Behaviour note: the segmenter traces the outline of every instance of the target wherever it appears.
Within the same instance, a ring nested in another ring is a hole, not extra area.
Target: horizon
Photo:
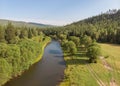
[[[85,19],[89,19],[88,18],[100,15],[100,12],[99,14],[93,15],[86,18],[84,18],[80,20],[72,22],[62,25],[49,24],[48,22],[48,24],[46,23],[47,24],[39,22],[29,21],[18,20],[6,19],[0,19],[0,20],[11,21],[15,22],[19,22],[32,23],[41,24],[46,25],[59,26],[63,26],[71,24],[75,22],[77,22],[81,21]],[[110,9],[104,12],[101,12],[101,14],[107,13],[109,10],[118,10],[116,11],[120,10],[120,9]]]
[[[98,15],[107,11],[110,9],[120,9],[120,4],[119,6],[120,1],[118,0],[94,0],[90,1],[86,0],[80,0],[76,1],[70,0],[71,1],[65,0],[60,1],[56,0],[51,0],[53,1],[47,0],[36,0],[32,1],[32,0],[27,1],[21,0],[10,0],[12,1],[6,0],[2,0],[0,4],[0,8],[1,12],[0,19],[3,19],[17,21],[30,22],[43,24],[52,25],[62,26],[65,25],[82,20],[90,17]]]

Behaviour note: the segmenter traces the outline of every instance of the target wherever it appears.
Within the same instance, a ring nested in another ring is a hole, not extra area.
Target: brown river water
[[[53,41],[47,45],[44,51],[44,54],[41,60],[37,63],[36,63],[32,66],[25,72],[20,76],[13,79],[6,83],[4,86],[58,86],[58,85],[62,80],[64,76],[64,70],[66,66],[65,67],[65,62],[63,56],[63,55],[59,42],[55,41]]]

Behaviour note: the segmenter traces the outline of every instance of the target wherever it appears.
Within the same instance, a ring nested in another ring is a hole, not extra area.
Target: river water
[[[30,69],[25,72],[20,76],[11,80],[4,85],[5,86],[57,86],[61,80],[62,80],[64,76],[65,62],[63,58],[63,55],[59,42],[55,41],[53,41],[47,45],[44,51],[44,54],[42,58],[39,62],[34,64],[34,65],[30,67]]]

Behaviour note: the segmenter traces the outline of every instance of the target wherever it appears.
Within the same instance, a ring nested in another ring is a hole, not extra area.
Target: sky
[[[58,25],[63,25],[70,24],[70,23],[78,21],[86,18],[100,14],[101,12],[105,12],[109,10],[110,9],[120,9],[120,0],[0,0],[0,19],[6,19],[20,21],[33,22],[45,24]]]

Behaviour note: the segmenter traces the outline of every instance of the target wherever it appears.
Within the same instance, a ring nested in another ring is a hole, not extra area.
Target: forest
[[[10,79],[19,75],[26,70],[29,69],[30,66],[35,63],[37,58],[43,51],[42,52],[42,47],[48,43],[52,39],[57,40],[59,41],[64,52],[64,57],[68,67],[70,63],[66,61],[71,58],[65,58],[65,56],[69,56],[73,59],[72,60],[79,63],[79,59],[75,60],[76,56],[76,53],[80,52],[78,56],[83,55],[88,56],[87,61],[91,63],[95,63],[99,62],[98,59],[98,55],[99,57],[102,53],[101,48],[99,43],[105,43],[120,44],[120,10],[119,10],[113,9],[115,10],[110,10],[105,13],[102,13],[96,16],[91,17],[65,26],[57,27],[42,28],[24,27],[14,27],[10,21],[6,26],[0,26],[0,85],[4,84],[6,82]],[[61,83],[61,86],[70,86],[72,81],[68,81],[68,79],[70,79],[69,74],[65,73],[65,74],[67,78],[65,78],[65,85]],[[76,84],[74,85],[79,86],[79,82],[74,82],[71,84]],[[92,86],[96,86],[96,84],[92,84]],[[105,55],[106,58],[110,56],[106,55]],[[72,66],[71,70],[74,69]],[[67,71],[67,70],[68,69],[64,70]]]
[[[67,37],[68,38],[70,36],[75,36],[81,38],[85,36],[86,34],[86,36],[90,36],[90,37],[98,42],[102,42],[115,43],[120,44],[120,10],[117,10],[113,9],[115,10],[110,10],[105,13],[103,13],[99,15],[91,17],[87,19],[86,19],[76,22],[73,23],[62,27],[54,28],[47,29],[43,29],[43,32],[47,35],[51,35],[56,38],[57,37],[61,39],[63,39]]]
[[[28,68],[36,62],[40,60],[43,53],[42,47],[43,48],[49,41],[50,43],[50,38],[44,35],[40,29],[31,28],[23,27],[15,27],[9,22],[7,26],[0,26],[0,85],[4,84],[5,82],[14,77],[21,75],[21,73],[28,69]]]

